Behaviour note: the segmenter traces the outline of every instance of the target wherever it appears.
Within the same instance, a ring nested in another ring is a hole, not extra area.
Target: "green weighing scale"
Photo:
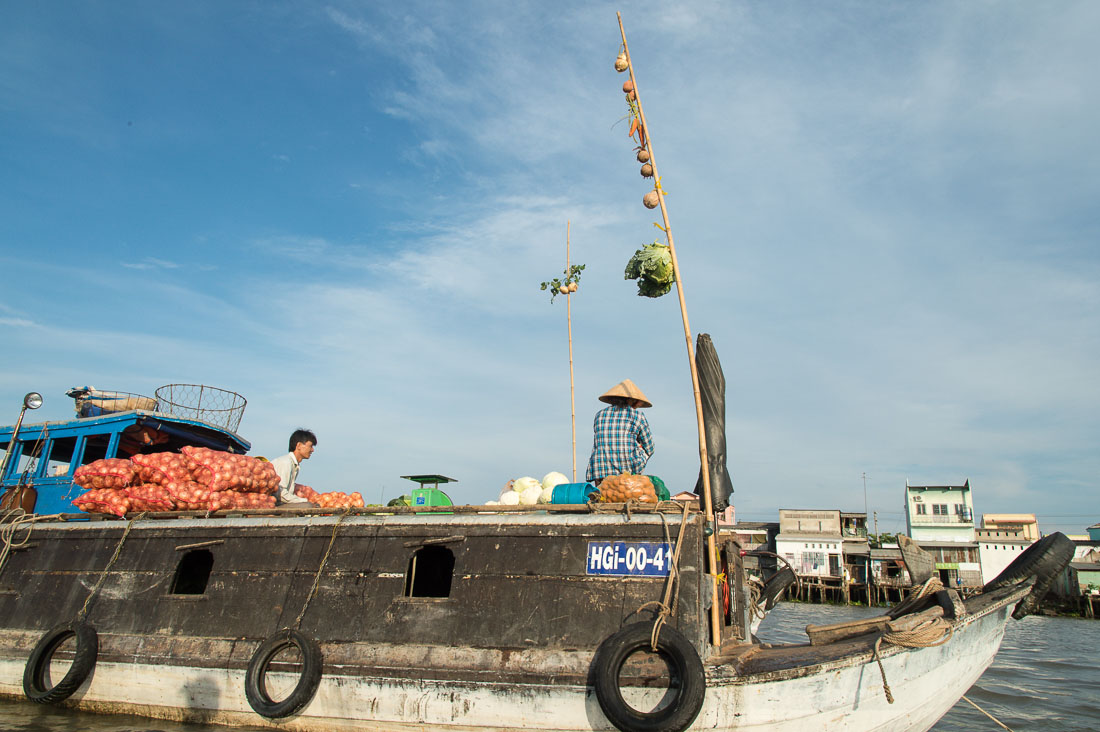
[[[421,486],[411,492],[412,507],[427,507],[454,506],[449,496],[438,488],[439,484],[457,482],[456,479],[436,474],[420,475],[399,476],[404,479],[408,479]]]

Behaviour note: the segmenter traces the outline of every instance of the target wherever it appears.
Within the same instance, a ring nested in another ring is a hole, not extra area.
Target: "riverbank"
[[[840,592],[795,592],[784,597],[783,601],[798,605],[808,605],[861,608],[887,608],[899,601],[912,588],[898,588],[898,593],[888,602],[882,601],[869,603],[860,599],[852,599],[859,597],[865,598],[867,594],[848,593],[847,598]],[[1048,597],[1041,604],[1037,614],[1047,617],[1059,617],[1095,620],[1100,612],[1100,599],[1094,597],[1090,603],[1083,598],[1079,601],[1072,598]]]

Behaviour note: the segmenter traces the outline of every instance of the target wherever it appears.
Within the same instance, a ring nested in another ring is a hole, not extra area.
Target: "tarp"
[[[708,459],[713,511],[721,511],[728,507],[733,488],[726,462],[725,411],[725,381],[723,371],[711,338],[708,334],[698,334],[695,358],[698,375]],[[702,465],[694,491],[699,497],[703,495]]]

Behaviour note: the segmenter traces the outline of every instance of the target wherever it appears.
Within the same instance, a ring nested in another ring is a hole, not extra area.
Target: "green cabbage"
[[[638,296],[657,298],[669,292],[675,279],[670,251],[667,245],[654,242],[636,251],[626,266],[624,279],[638,279]]]

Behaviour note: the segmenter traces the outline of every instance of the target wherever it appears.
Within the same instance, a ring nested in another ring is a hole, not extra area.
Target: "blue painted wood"
[[[76,467],[101,458],[128,457],[119,453],[123,432],[131,427],[148,427],[168,436],[171,444],[162,447],[166,450],[178,451],[179,447],[189,445],[245,454],[252,445],[235,433],[202,421],[155,412],[136,410],[71,420],[22,425],[4,473],[0,478],[0,490],[27,482],[38,490],[37,514],[48,514],[76,512],[70,501],[83,491],[73,483],[72,475]],[[69,463],[64,475],[48,475],[51,460],[63,461],[67,458]],[[13,425],[0,428],[0,450],[7,449],[14,429]],[[19,469],[23,454],[39,456],[37,462],[29,473]]]

